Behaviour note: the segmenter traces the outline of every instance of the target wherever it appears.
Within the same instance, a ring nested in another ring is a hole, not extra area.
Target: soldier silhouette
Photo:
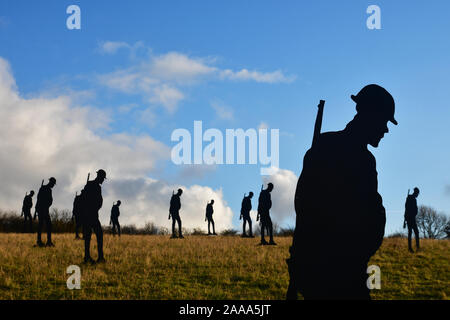
[[[74,220],[75,224],[75,239],[81,239],[79,235],[79,231],[82,227],[82,223],[81,219],[82,213],[82,197],[83,190],[80,195],[76,194],[73,202],[72,219]]]
[[[368,144],[377,148],[380,141],[388,131],[387,122],[397,123],[394,117],[395,104],[391,95],[383,88],[377,85],[367,85],[355,96],[350,96],[356,103],[357,114],[342,131],[320,134],[320,127],[317,141],[313,141],[313,146],[305,154],[302,173],[299,178],[295,195],[295,207],[297,218],[290,258],[288,264],[291,279],[286,299],[297,299],[297,291],[301,293],[305,299],[371,299],[367,285],[367,264],[370,258],[382,244],[386,219],[381,197],[377,190],[377,175],[375,158],[367,148]]]
[[[261,221],[261,245],[276,245],[273,239],[273,227],[269,212],[272,206],[271,196],[270,193],[274,187],[272,183],[268,183],[267,189],[261,191],[259,196],[258,205],[257,222],[259,218]],[[264,235],[265,231],[268,231],[270,238],[269,242],[265,241]]]
[[[416,186],[412,194],[408,194],[405,204],[405,213],[404,218],[408,228],[408,247],[410,252],[413,253],[412,245],[411,240],[412,242],[412,231],[414,231],[416,244],[416,248],[417,252],[420,248],[419,243],[419,233],[416,221],[416,217],[418,213],[417,200],[420,191]]]
[[[93,230],[96,235],[97,240],[98,256],[97,263],[105,262],[103,251],[103,232],[101,224],[99,220],[99,211],[102,207],[103,201],[101,189],[102,184],[106,178],[106,173],[103,169],[97,170],[97,175],[95,179],[87,182],[82,193],[82,209],[83,233],[85,244],[85,252],[84,263],[95,263],[90,254],[90,245]]]
[[[119,206],[121,205],[121,201],[119,199],[113,206],[111,210],[110,224],[112,224],[112,232],[115,237],[116,231],[116,227],[117,229],[118,235],[120,238],[121,232],[119,221],[118,218],[119,218],[120,214]]]
[[[211,200],[211,202],[207,204],[206,208],[206,212],[205,221],[208,221],[208,235],[216,235],[215,230],[215,226],[213,218],[213,212],[214,212],[213,208],[214,200]],[[210,231],[210,224],[212,224],[213,232],[212,234]]]
[[[46,246],[50,247],[54,246],[51,239],[52,225],[49,210],[53,202],[52,193],[52,189],[56,184],[56,179],[53,177],[51,177],[48,184],[46,185],[41,184],[41,186],[38,192],[36,205],[35,209],[38,216],[38,221],[37,242],[36,246],[43,247],[44,245],[41,239],[41,234],[44,223],[46,225],[47,237],[47,241]]]
[[[27,232],[27,221],[29,226],[28,231],[30,234],[32,231],[32,218],[31,209],[33,205],[33,203],[32,199],[34,195],[34,191],[32,190],[31,189],[30,194],[26,194],[23,200],[23,203],[21,216],[24,216],[24,224],[23,233]]]
[[[243,232],[242,237],[249,237],[253,238],[254,237],[252,231],[252,221],[250,216],[250,212],[252,208],[251,200],[254,194],[250,191],[248,196],[244,196],[243,201],[242,199],[241,210],[240,219],[243,219]],[[249,231],[249,235],[246,234],[246,223],[248,223]]]
[[[182,225],[181,220],[179,215],[179,211],[181,207],[181,204],[180,197],[183,192],[183,190],[182,189],[178,189],[177,194],[172,194],[172,196],[170,202],[169,215],[169,219],[173,218],[172,219],[172,234],[171,238],[177,238],[175,231],[175,225],[177,221],[178,223],[179,238],[184,238],[182,234]]]

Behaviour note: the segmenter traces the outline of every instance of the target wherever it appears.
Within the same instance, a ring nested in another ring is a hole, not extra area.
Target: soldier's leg
[[[419,232],[416,222],[413,227],[414,234],[415,236],[416,243],[416,247],[418,250],[420,246],[419,245]]]
[[[182,224],[180,216],[177,216],[178,225],[179,231],[179,236],[180,238],[183,237],[182,232]]]
[[[208,221],[208,234],[211,234],[210,229],[211,220],[209,218],[207,219]]]
[[[213,230],[213,235],[217,234],[215,232],[215,224],[213,219],[211,217],[211,221]]]
[[[273,225],[270,217],[267,218],[267,223],[269,232],[270,242],[273,242]]]
[[[410,224],[408,222],[408,247],[411,252],[412,250],[412,246],[411,242],[412,238],[411,240],[412,234],[412,228]]]
[[[42,243],[41,239],[41,235],[43,224],[43,218],[41,214],[39,214],[38,218],[38,222],[37,239],[37,243],[40,244]]]
[[[121,234],[121,230],[119,221],[117,220],[118,235],[120,238]]]
[[[172,216],[172,237],[175,237],[175,233],[176,217],[174,216]]]
[[[96,235],[97,240],[98,254],[98,259],[102,259],[104,258],[103,251],[103,232],[100,221],[98,220],[97,220],[94,225],[94,228],[93,228]]]
[[[112,220],[112,233],[114,237],[116,233],[116,224],[114,220]]]
[[[83,236],[85,243],[85,260],[91,258],[90,253],[90,245],[92,230],[90,224],[86,223],[84,223],[83,226]]]
[[[249,230],[249,236],[252,237],[253,237],[252,228],[252,222],[250,216],[248,217],[247,218]]]
[[[265,242],[264,233],[266,228],[266,224],[265,223],[264,218],[261,217],[260,220],[261,218],[261,242]]]
[[[243,217],[243,234],[241,235],[245,236],[246,234],[246,217]]]
[[[51,219],[49,214],[47,214],[46,221],[47,237],[47,244],[52,244],[51,236],[52,230],[52,226]]]

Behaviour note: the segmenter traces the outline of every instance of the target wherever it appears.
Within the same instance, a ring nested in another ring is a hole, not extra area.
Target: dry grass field
[[[171,239],[167,236],[123,236],[119,239],[106,234],[104,241],[106,264],[93,265],[82,265],[83,241],[75,241],[72,234],[54,234],[55,248],[34,248],[35,235],[23,234],[0,234],[0,299],[264,299],[284,299],[288,283],[288,276],[285,261],[291,241],[289,237],[276,238],[277,246],[258,246],[258,239],[245,239],[235,236],[188,236],[184,239]],[[372,291],[372,299],[450,299],[450,240],[423,240],[423,250],[415,254],[408,253],[406,239],[392,238],[385,240],[382,247],[370,262],[381,267],[381,290]],[[79,265],[81,269],[81,290],[70,290],[65,286],[68,276],[65,269],[70,265]],[[92,255],[96,257],[96,245]]]

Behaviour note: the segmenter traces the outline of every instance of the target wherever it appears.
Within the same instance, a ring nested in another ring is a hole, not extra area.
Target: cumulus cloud
[[[143,96],[149,103],[162,105],[170,112],[174,112],[179,104],[186,96],[182,91],[183,87],[195,85],[201,81],[253,81],[261,83],[286,83],[294,81],[296,77],[292,75],[288,76],[279,70],[271,72],[263,72],[245,69],[234,71],[230,69],[221,69],[213,65],[216,61],[208,57],[192,57],[182,53],[172,51],[164,54],[156,55],[152,54],[145,60],[126,68],[98,76],[99,83],[107,87],[129,94],[137,94]],[[109,41],[101,44],[101,53],[114,53],[121,48],[132,48],[136,47],[123,42],[113,42]]]
[[[85,184],[87,172],[91,172],[93,178],[97,169],[102,168],[106,170],[108,178],[103,186],[104,204],[100,216],[103,223],[108,223],[112,203],[120,198],[123,202],[122,223],[134,223],[141,226],[148,221],[152,221],[159,225],[166,225],[171,190],[180,187],[171,185],[164,181],[150,178],[151,174],[159,168],[160,164],[170,159],[169,147],[147,135],[132,135],[125,133],[108,134],[104,129],[108,127],[110,118],[101,111],[90,107],[77,106],[69,96],[24,98],[20,96],[8,62],[0,57],[0,134],[3,138],[0,142],[0,169],[2,173],[2,184],[0,184],[0,200],[2,209],[20,209],[24,193],[31,189],[38,190],[41,179],[47,180],[51,175],[57,178],[57,184],[53,191],[55,208],[71,208],[75,192],[80,190]],[[227,228],[231,225],[231,210],[223,199],[222,191],[196,185],[184,187],[182,216],[186,217],[185,227],[204,226],[204,208],[210,199],[214,199],[219,227]]]
[[[268,176],[264,176],[263,179],[265,186],[270,182],[274,184],[274,188],[271,193],[272,203],[271,215],[273,221],[281,225],[287,221],[287,219],[295,217],[294,198],[298,178],[293,171],[282,169],[274,169],[272,174]]]

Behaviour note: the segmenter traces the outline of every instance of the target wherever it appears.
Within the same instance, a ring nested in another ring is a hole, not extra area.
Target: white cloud
[[[53,176],[58,180],[53,192],[55,208],[71,208],[74,194],[84,186],[87,172],[91,172],[93,180],[97,169],[102,168],[106,170],[108,178],[103,185],[104,203],[100,216],[103,223],[108,223],[112,203],[118,199],[123,200],[121,222],[142,225],[149,220],[159,225],[166,225],[171,190],[180,187],[171,185],[164,181],[151,179],[150,174],[159,168],[159,163],[170,160],[170,151],[167,146],[147,135],[136,136],[125,133],[109,134],[95,130],[107,127],[110,120],[102,111],[93,108],[76,106],[69,96],[24,99],[19,94],[8,63],[0,57],[0,134],[3,138],[0,142],[0,169],[2,173],[2,182],[0,186],[0,197],[1,209],[14,210],[20,209],[24,193],[32,189],[38,190],[41,179]],[[231,226],[231,210],[224,201],[221,190],[214,190],[206,186],[184,187],[182,215],[185,227],[204,226],[204,208],[210,199],[216,199],[216,216],[219,229]]]
[[[220,119],[225,120],[234,120],[233,109],[229,106],[220,101],[213,101],[212,103],[211,101],[211,106],[216,112],[216,114]]]
[[[269,182],[274,183],[274,188],[271,193],[272,203],[271,215],[273,221],[281,225],[287,221],[287,219],[295,217],[294,198],[298,178],[293,171],[282,169],[276,169],[272,175],[263,177],[263,180],[266,187]]]
[[[230,69],[222,70],[212,64],[216,61],[208,57],[203,58],[193,57],[177,52],[170,52],[160,55],[151,55],[145,60],[131,66],[131,67],[98,76],[100,84],[124,93],[141,95],[146,101],[164,106],[170,112],[174,112],[180,102],[184,100],[186,96],[182,91],[183,87],[195,85],[200,81],[222,81],[226,80],[239,81],[255,81],[261,83],[268,83],[291,82],[295,80],[295,76],[286,76],[279,70],[268,72],[250,71],[246,69],[235,71]],[[108,41],[101,44],[101,52],[108,53],[114,53],[121,48],[128,48],[133,51],[135,47],[143,47],[142,41],[132,46],[123,42],[114,42]]]

